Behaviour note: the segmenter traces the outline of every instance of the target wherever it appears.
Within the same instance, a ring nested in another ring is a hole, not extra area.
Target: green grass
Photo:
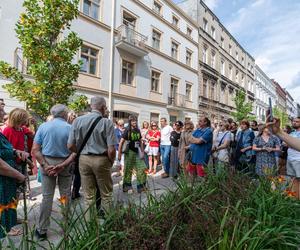
[[[300,244],[300,204],[297,200],[287,197],[280,191],[272,191],[270,181],[266,179],[252,181],[249,177],[237,174],[230,174],[225,171],[220,171],[217,176],[210,172],[207,179],[198,181],[192,184],[182,177],[178,182],[177,189],[158,197],[148,194],[148,203],[143,205],[129,204],[126,208],[118,203],[107,217],[102,226],[96,218],[89,223],[84,216],[84,211],[81,207],[72,210],[69,224],[58,222],[65,232],[65,236],[58,246],[50,246],[46,249],[155,249],[215,249],[220,250],[243,249],[297,249]],[[31,249],[35,249],[35,243],[31,241]]]

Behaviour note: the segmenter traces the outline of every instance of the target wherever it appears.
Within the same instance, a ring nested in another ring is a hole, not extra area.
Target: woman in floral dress
[[[253,144],[253,149],[256,153],[256,174],[260,176],[270,175],[274,175],[276,173],[277,169],[276,157],[275,152],[279,152],[280,150],[279,139],[272,135],[267,127],[264,127],[261,133],[254,139]]]

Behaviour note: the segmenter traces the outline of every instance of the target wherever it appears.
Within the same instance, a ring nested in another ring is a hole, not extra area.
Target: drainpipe
[[[111,47],[110,48],[110,60],[109,79],[109,88],[108,105],[109,115],[109,119],[112,119],[113,117],[113,113],[112,106],[113,108],[112,101],[113,82],[114,80],[114,69],[115,43],[114,38],[115,20],[115,14],[116,0],[112,0],[111,19],[111,24],[110,43]]]

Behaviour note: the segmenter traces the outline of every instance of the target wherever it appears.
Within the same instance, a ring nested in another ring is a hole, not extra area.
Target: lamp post
[[[111,47],[110,48],[110,61],[109,80],[109,89],[108,104],[108,108],[110,112],[109,114],[109,118],[112,119],[113,113],[112,106],[112,93],[113,89],[114,73],[114,68],[115,42],[114,38],[115,20],[115,12],[116,0],[112,0],[111,19],[111,24],[110,43]]]

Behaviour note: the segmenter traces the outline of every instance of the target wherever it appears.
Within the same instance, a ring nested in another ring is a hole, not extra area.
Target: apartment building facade
[[[273,79],[272,80],[273,83],[276,87],[276,107],[280,109],[283,112],[287,112],[286,109],[286,94],[285,90],[281,87],[279,83]]]
[[[272,104],[272,105],[276,105],[277,98],[276,97],[276,87],[273,83],[271,79],[266,75],[258,65],[255,65],[255,114],[259,122],[265,122],[266,120],[266,113],[268,109],[269,105],[269,98],[271,98]]]
[[[197,22],[199,29],[199,108],[201,113],[210,115],[214,119],[222,119],[230,117],[231,112],[235,110],[235,105],[233,99],[236,93],[240,89],[244,89],[247,94],[247,100],[254,103],[255,98],[254,94],[255,92],[254,75],[255,61],[253,57],[246,51],[243,48],[228,31],[210,9],[205,5],[203,1],[191,0],[179,2],[178,6],[187,12]]]
[[[130,114],[137,115],[140,123],[145,120],[159,120],[162,116],[172,121],[190,119],[196,123],[198,112],[198,36],[197,25],[181,10],[170,0],[115,0],[115,8],[114,46],[112,96],[112,113],[114,119],[127,119]],[[108,100],[109,93],[110,47],[111,42],[110,38],[113,1],[105,0],[82,0],[79,7],[80,11],[79,17],[72,22],[71,30],[76,31],[83,41],[83,45],[78,54],[76,59],[83,62],[78,80],[75,84],[78,93],[86,95],[90,97],[94,95],[102,95]],[[1,42],[1,46],[0,59],[15,65],[15,51],[19,46],[14,34],[14,26],[22,9],[22,1],[8,1],[2,6],[2,15],[1,19],[9,23],[0,26],[1,33],[5,30],[7,35],[6,40]],[[5,98],[11,107],[19,105],[25,106],[8,97],[5,92]],[[1,84],[8,81],[2,79]]]
[[[285,89],[286,95],[286,109],[289,119],[291,120],[295,117],[297,117],[297,105],[290,93],[286,90]]]

